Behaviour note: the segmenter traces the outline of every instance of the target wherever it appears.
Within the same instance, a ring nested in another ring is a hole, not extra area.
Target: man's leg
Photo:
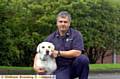
[[[84,55],[80,55],[78,58],[77,56],[73,63],[71,69],[71,77],[72,75],[71,79],[74,79],[75,77],[79,77],[79,79],[88,79],[89,69],[89,61],[88,57]]]
[[[56,79],[70,79],[70,67],[63,67],[61,68],[56,70],[54,74],[55,76],[56,74]]]

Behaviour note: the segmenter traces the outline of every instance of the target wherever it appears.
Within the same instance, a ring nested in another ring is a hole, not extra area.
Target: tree
[[[95,63],[97,59],[101,56],[104,58],[105,51],[109,49],[111,50],[116,49],[116,51],[120,51],[120,22],[120,9],[119,5],[114,5],[117,3],[113,3],[105,0],[54,0],[1,0],[0,3],[0,54],[0,59],[1,63],[0,65],[22,66],[32,66],[33,62],[33,59],[36,52],[36,46],[41,42],[51,33],[56,29],[56,16],[58,12],[62,10],[66,10],[71,13],[72,17],[72,21],[71,26],[72,27],[82,32],[84,38],[85,48],[85,54],[87,54],[90,59],[91,63]]]

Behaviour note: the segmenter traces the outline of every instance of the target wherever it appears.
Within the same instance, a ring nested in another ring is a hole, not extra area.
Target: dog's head
[[[53,44],[49,42],[44,42],[40,43],[37,47],[37,53],[41,54],[40,55],[40,59],[45,61],[52,53],[51,51],[55,49],[53,48],[55,48]]]

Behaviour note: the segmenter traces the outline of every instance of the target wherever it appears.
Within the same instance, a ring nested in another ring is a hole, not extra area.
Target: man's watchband
[[[59,50],[57,55],[58,57],[62,55],[61,54]]]

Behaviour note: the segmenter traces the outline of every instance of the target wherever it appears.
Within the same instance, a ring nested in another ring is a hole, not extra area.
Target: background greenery
[[[85,50],[84,53],[89,56],[90,62],[91,63],[96,63],[96,60],[101,57],[104,58],[105,52],[108,50],[116,50],[115,54],[116,53],[119,53],[120,49],[120,1],[118,0],[0,0],[0,65],[2,66],[6,65],[7,66],[32,66],[35,53],[36,46],[41,42],[51,33],[56,30],[56,17],[57,13],[63,10],[65,10],[71,13],[72,17],[72,22],[71,27],[72,27],[78,30],[83,34],[85,46]]]

